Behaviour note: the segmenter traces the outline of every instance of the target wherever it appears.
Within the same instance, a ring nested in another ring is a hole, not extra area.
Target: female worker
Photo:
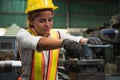
[[[55,31],[51,29],[53,24],[53,17],[54,13],[52,12],[58,7],[53,5],[52,0],[28,0],[26,12],[28,17],[28,25],[27,29],[22,29],[19,31],[18,32],[17,37],[18,43],[20,50],[20,56],[22,64],[21,77],[22,80],[58,80],[57,71],[57,65],[59,54],[59,48],[64,47],[64,49],[66,49],[68,56],[72,57],[70,58],[80,57],[80,56],[82,52],[81,44],[88,42],[93,42],[95,41],[95,44],[99,43],[99,41],[97,38],[91,39],[83,38],[82,36],[76,37],[72,36],[68,34]],[[93,41],[90,40],[95,40]]]

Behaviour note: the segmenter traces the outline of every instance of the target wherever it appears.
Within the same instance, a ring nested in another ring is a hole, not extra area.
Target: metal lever
[[[109,44],[105,45],[96,45],[88,44],[88,47],[99,47],[104,48],[111,47],[113,46]]]

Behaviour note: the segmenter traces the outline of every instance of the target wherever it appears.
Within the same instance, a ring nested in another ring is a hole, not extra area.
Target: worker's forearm
[[[45,38],[41,38],[38,43],[37,46],[37,50],[40,51],[45,50],[49,50],[59,48],[62,46],[62,40],[58,39]]]

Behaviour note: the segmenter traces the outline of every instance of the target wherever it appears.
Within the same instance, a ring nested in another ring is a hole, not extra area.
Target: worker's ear
[[[27,18],[30,23],[32,23],[34,19],[33,19],[29,17]]]
[[[27,20],[28,18],[28,23],[29,27],[33,27],[33,19],[28,17]]]

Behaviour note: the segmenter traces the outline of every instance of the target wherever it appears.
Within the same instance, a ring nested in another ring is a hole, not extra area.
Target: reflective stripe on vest
[[[44,66],[45,62],[43,52],[40,52],[34,51],[34,55],[32,63],[32,67],[31,80],[44,80]],[[59,55],[59,49],[53,49],[55,50],[50,50],[49,55],[49,63],[48,61],[49,65],[48,63],[48,68],[46,80],[56,80],[57,67]],[[58,32],[57,32],[53,30],[51,30],[50,33],[51,37],[57,39],[59,39],[59,35]],[[30,29],[27,30],[34,35],[35,35],[34,32]]]

